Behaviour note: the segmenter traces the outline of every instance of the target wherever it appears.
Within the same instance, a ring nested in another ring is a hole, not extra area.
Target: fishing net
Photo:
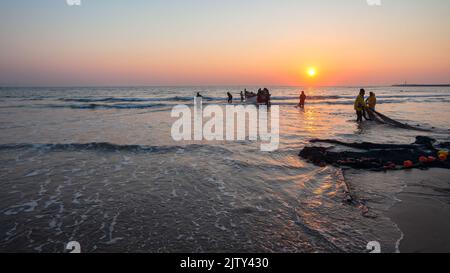
[[[430,131],[430,130],[413,126],[399,122],[388,117],[372,109],[368,108],[366,110],[371,120],[382,124],[386,124],[398,128],[411,130],[424,131]]]

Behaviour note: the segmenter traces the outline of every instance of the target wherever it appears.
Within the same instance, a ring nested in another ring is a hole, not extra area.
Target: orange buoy
[[[439,155],[440,162],[441,161],[446,161],[448,158],[448,156],[444,154],[443,154]]]
[[[422,163],[427,163],[428,162],[428,158],[424,156],[422,156],[419,158],[419,162]]]
[[[414,164],[411,160],[404,161],[404,164],[403,164],[405,168],[411,168],[415,165]]]

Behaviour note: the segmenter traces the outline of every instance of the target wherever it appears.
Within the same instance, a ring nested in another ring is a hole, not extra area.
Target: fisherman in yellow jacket
[[[363,122],[363,117],[365,117],[367,119],[365,116],[365,100],[364,101],[365,90],[363,89],[361,89],[359,94],[355,101],[354,107],[357,115],[357,122]]]
[[[375,93],[371,92],[370,91],[370,95],[369,97],[366,101],[366,104],[369,109],[374,110],[375,110],[377,102],[377,99]]]

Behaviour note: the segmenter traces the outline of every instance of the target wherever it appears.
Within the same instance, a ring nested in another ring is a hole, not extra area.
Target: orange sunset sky
[[[81,6],[69,6],[63,1],[48,0],[38,1],[8,0],[0,2],[0,86],[141,85],[380,85],[400,83],[450,83],[450,0],[385,0],[380,7],[369,6],[365,0],[317,0],[313,1],[289,0],[170,0],[153,1],[135,0],[126,1],[114,0],[109,1],[83,0]],[[307,72],[312,66],[318,73],[311,78]]]

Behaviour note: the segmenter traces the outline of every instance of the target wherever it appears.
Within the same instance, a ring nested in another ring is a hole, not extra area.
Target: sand
[[[386,213],[398,226],[405,236],[401,241],[399,249],[401,253],[446,253],[450,252],[450,237],[449,233],[450,227],[450,170],[438,169],[434,169],[426,171],[414,171],[414,175],[407,180],[407,187],[397,197],[402,202],[398,202]]]
[[[415,170],[380,172],[373,172],[349,170],[345,172],[346,181],[351,189],[352,194],[360,200],[364,200],[372,212],[383,217],[388,217],[399,230],[399,234],[396,242],[396,251],[403,253],[445,253],[450,252],[450,236],[448,232],[450,228],[450,169],[430,169],[428,170]]]

